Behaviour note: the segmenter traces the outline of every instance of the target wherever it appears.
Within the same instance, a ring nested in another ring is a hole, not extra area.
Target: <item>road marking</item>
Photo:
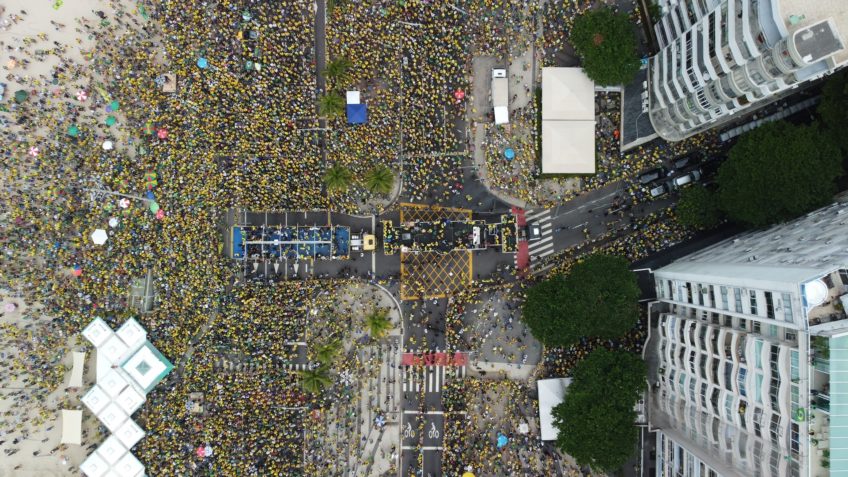
[[[404,410],[403,412],[404,414],[423,415],[442,415],[446,413],[443,411],[426,411],[408,410]]]

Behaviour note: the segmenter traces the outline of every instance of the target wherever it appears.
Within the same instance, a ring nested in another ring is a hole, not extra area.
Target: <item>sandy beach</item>
[[[79,336],[68,337],[64,349],[54,349],[52,353],[66,369],[61,386],[44,395],[36,395],[38,387],[21,379],[27,374],[11,372],[0,379],[0,409],[7,423],[0,432],[0,448],[6,453],[0,461],[0,477],[79,475],[78,467],[92,450],[86,448],[100,443],[104,437],[99,435],[97,420],[78,399],[95,382],[95,362],[93,353]],[[1,82],[6,86],[5,99],[19,89],[30,90],[34,82],[47,83],[55,70],[64,61],[55,54],[46,54],[37,59],[27,52],[65,48],[61,54],[65,62],[81,65],[87,65],[86,53],[94,48],[95,38],[79,30],[78,19],[85,18],[93,25],[101,21],[95,12],[101,11],[109,19],[115,12],[114,4],[103,0],[71,0],[54,9],[55,0],[7,0],[0,3],[0,63],[3,69]],[[29,303],[20,291],[7,290],[0,292],[1,304],[0,326],[13,325],[21,329],[33,332],[50,321],[38,303]],[[60,447],[62,428],[61,409],[83,409],[83,443]],[[72,351],[88,351],[84,387],[78,390],[67,388]],[[17,349],[2,349],[2,359],[7,364]],[[136,10],[135,2],[122,2],[124,10],[131,12]],[[56,89],[68,88],[74,86],[58,82]],[[32,131],[16,131],[19,135],[32,135]],[[76,83],[87,83],[91,78],[79,78]],[[6,304],[15,304],[13,312]]]

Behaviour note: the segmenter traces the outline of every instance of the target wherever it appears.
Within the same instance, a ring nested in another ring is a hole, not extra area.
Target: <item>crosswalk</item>
[[[526,212],[526,221],[528,225],[533,224],[538,224],[541,229],[541,238],[538,240],[528,242],[531,261],[533,258],[538,259],[545,257],[554,253],[553,233],[552,222],[552,215],[550,209],[538,209]]]
[[[465,376],[467,371],[465,366],[405,366],[403,376],[403,392],[417,392],[421,390],[422,382],[426,393],[439,393],[445,381],[445,377],[452,377],[461,378]]]

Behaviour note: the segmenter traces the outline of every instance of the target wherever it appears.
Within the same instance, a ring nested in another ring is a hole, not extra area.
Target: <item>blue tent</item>
[[[365,104],[348,104],[346,107],[347,119],[349,124],[362,124],[367,122],[367,108]]]

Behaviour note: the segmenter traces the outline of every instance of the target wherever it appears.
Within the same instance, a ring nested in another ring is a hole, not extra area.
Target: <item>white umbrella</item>
[[[113,228],[117,227],[118,223],[119,223],[118,218],[114,217],[113,217],[109,219],[108,223],[111,228]]]
[[[114,145],[112,141],[108,140],[107,140],[103,142],[102,147],[105,151],[112,150],[114,147]]]
[[[130,200],[125,198],[123,198],[119,200],[119,205],[120,207],[125,209],[129,207],[130,203]]]
[[[99,245],[103,245],[107,241],[108,237],[106,230],[102,229],[97,229],[91,234],[91,238],[94,244]]]
[[[529,426],[526,422],[522,422],[518,427],[518,432],[521,434],[527,434],[530,430]]]
[[[211,457],[213,454],[213,448],[209,445],[207,444],[204,449],[205,456],[207,457]]]

